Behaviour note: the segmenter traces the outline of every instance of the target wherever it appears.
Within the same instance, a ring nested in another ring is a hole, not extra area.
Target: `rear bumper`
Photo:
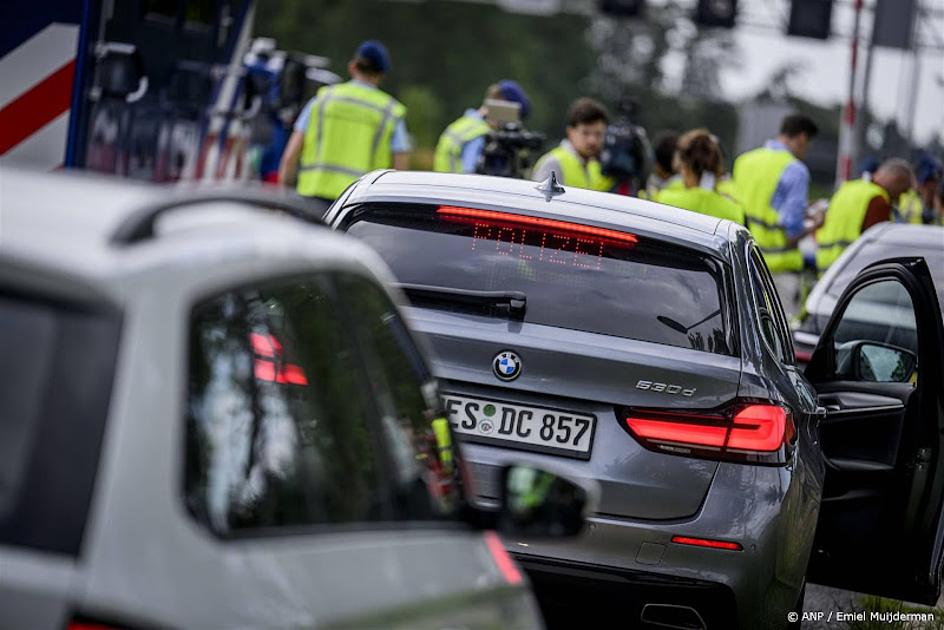
[[[505,539],[506,548],[520,559],[534,580],[539,601],[560,603],[574,599],[559,587],[568,582],[593,585],[593,592],[612,592],[614,600],[626,605],[627,623],[638,623],[641,607],[646,603],[666,603],[692,606],[710,627],[782,628],[802,586],[814,532],[818,499],[803,493],[816,485],[800,482],[806,468],[801,463],[792,470],[782,467],[754,467],[722,463],[702,508],[690,520],[652,521],[597,515],[589,519],[586,531],[576,540]],[[743,550],[733,551],[672,543],[675,535],[741,543]],[[552,627],[555,619],[545,610]]]
[[[696,614],[689,616],[704,623],[703,627],[737,630],[737,607],[734,594],[729,587],[714,582],[578,562],[557,560],[522,554],[512,554],[528,574],[534,586],[547,623],[549,627],[570,627],[575,620],[589,625],[598,620],[612,623],[614,619],[622,619],[626,627],[635,627],[642,622],[644,607],[650,606],[647,616],[652,615],[652,606],[661,604],[692,609]]]

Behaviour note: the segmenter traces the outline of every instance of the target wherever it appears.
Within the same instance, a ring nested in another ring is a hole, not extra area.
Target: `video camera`
[[[520,104],[507,101],[488,99],[485,102],[486,113],[485,120],[494,128],[486,137],[485,145],[476,167],[476,173],[504,177],[525,178],[544,142],[543,134],[526,130],[520,121]]]
[[[524,178],[527,174],[544,142],[543,134],[526,130],[522,127],[521,123],[506,123],[500,128],[492,131],[487,135],[485,146],[477,164],[476,173],[496,176],[516,178]]]
[[[648,175],[652,159],[652,149],[644,129],[632,122],[637,105],[630,100],[624,100],[619,105],[617,119],[608,126],[600,158],[602,175],[612,178],[616,183],[613,192],[634,196],[644,184]]]

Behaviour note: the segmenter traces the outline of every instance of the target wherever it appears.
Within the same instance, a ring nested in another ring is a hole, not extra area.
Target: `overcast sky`
[[[788,86],[793,93],[823,104],[844,103],[848,91],[850,52],[850,40],[835,37],[827,41],[789,37],[776,30],[749,26],[741,26],[736,29],[736,37],[742,52],[740,68],[728,70],[722,77],[725,94],[732,98],[748,97],[763,87],[771,73],[786,62],[795,60],[805,67]],[[909,102],[916,92],[918,100],[915,113],[915,136],[923,144],[936,136],[944,140],[944,51],[925,50],[920,56],[920,79],[917,91],[911,87],[913,54],[899,50],[876,48],[869,98],[872,109],[881,118],[896,117],[903,125],[908,115]],[[772,24],[782,24],[789,10],[789,2],[785,0],[739,0],[741,22]],[[935,41],[944,49],[944,0],[920,0],[924,6],[936,12],[920,25],[921,39],[928,42]],[[851,34],[853,25],[852,0],[837,0],[833,17],[833,33]],[[863,11],[861,34],[870,36],[872,26],[871,11]],[[863,71],[865,47],[860,45],[859,70]],[[869,7],[874,1],[866,0]]]

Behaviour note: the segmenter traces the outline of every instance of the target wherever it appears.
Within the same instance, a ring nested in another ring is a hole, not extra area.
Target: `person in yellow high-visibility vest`
[[[351,80],[345,83],[323,87],[308,103],[299,115],[281,160],[278,181],[285,186],[295,184],[299,194],[312,199],[313,204],[324,210],[349,185],[368,171],[381,168],[408,169],[410,142],[404,120],[406,108],[393,97],[379,89],[379,84],[391,67],[390,55],[382,43],[375,40],[367,40],[360,45],[348,65]]]
[[[861,233],[878,222],[892,220],[892,206],[911,185],[913,180],[913,172],[905,160],[894,158],[884,162],[869,180],[857,179],[844,182],[830,200],[823,225],[816,233],[817,248],[816,253],[817,270],[824,272]]]
[[[769,267],[788,318],[799,310],[800,271],[804,268],[803,255],[797,247],[799,240],[811,232],[804,224],[809,195],[810,171],[802,161],[813,139],[818,133],[818,127],[808,116],[792,113],[783,119],[777,138],[767,141],[765,145],[742,154],[735,160],[732,173],[734,197],[744,206],[748,226]]]
[[[599,156],[602,150],[609,118],[605,106],[592,99],[583,97],[576,100],[570,107],[566,130],[566,137],[558,146],[538,159],[531,174],[534,181],[543,181],[549,177],[552,171],[556,173],[558,182],[563,185],[608,192],[615,185],[611,178],[603,176]]]
[[[732,199],[719,192],[717,186],[719,179],[724,172],[722,152],[716,139],[705,129],[695,129],[686,133],[678,139],[674,162],[676,170],[680,173],[683,183],[682,187],[667,187],[658,192],[655,198],[657,202],[732,221],[743,225],[745,221],[744,209]]]
[[[526,93],[517,82],[510,80],[503,80],[487,88],[483,104],[477,109],[467,109],[463,115],[447,127],[440,137],[435,150],[433,170],[438,172],[475,173],[486,143],[486,138],[493,126],[488,121],[488,100],[494,100],[515,103],[519,106],[519,115],[522,120],[526,119],[530,111],[530,104]]]
[[[914,165],[915,179],[914,186],[902,194],[896,207],[895,220],[902,223],[942,225],[942,217],[934,209],[934,194],[939,184],[944,178],[944,168],[939,160],[925,153]]]

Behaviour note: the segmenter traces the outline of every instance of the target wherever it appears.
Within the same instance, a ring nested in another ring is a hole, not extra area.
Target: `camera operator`
[[[540,158],[535,166],[532,179],[542,181],[549,177],[553,170],[560,184],[602,191],[610,191],[615,183],[612,179],[603,175],[599,158],[603,146],[608,123],[608,114],[603,105],[590,98],[583,97],[578,99],[571,105],[568,116],[565,139],[561,141],[560,145]]]
[[[618,117],[607,127],[602,151],[600,155],[601,171],[604,176],[612,180],[610,191],[619,194],[630,196],[639,194],[645,185],[652,160],[652,149],[645,130],[633,122],[638,105],[632,99],[622,99],[617,108]]]
[[[506,110],[509,105],[517,105],[517,115],[506,121],[509,123],[527,118],[530,111],[530,104],[527,95],[518,83],[512,80],[503,80],[487,88],[483,104],[477,109],[468,108],[463,115],[447,127],[440,137],[435,151],[434,170],[438,172],[469,173],[476,172],[482,159],[491,132],[502,127],[504,123],[494,110],[500,109],[504,102]]]

